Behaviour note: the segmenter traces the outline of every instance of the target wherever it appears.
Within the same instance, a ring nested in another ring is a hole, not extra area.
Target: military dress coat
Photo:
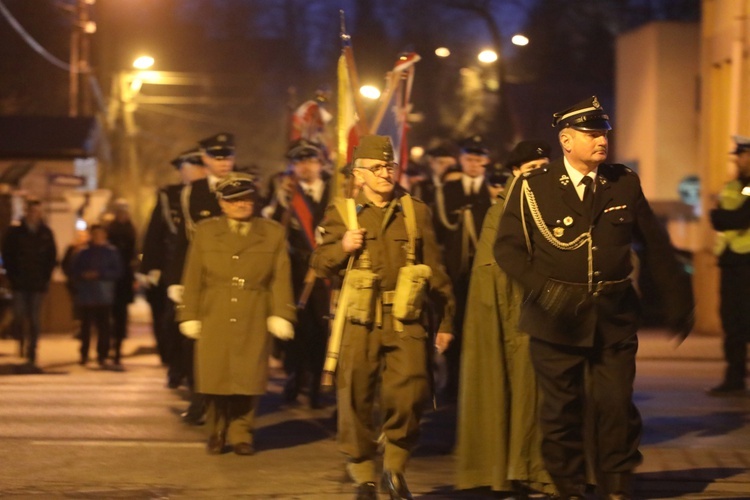
[[[493,491],[511,491],[515,489],[514,480],[536,490],[555,493],[551,478],[545,469],[541,453],[541,432],[537,423],[540,394],[529,354],[529,336],[517,327],[524,292],[498,265],[492,253],[503,209],[501,200],[486,213],[473,265],[462,337],[456,450],[457,460],[456,487],[463,489],[489,486]]]
[[[681,328],[691,317],[694,305],[690,277],[678,261],[665,229],[655,216],[643,194],[638,176],[624,165],[602,164],[598,168],[592,216],[590,255],[595,300],[582,305],[573,323],[554,318],[531,299],[524,302],[519,326],[535,338],[557,344],[586,347],[594,345],[595,333],[599,333],[605,346],[621,341],[636,333],[639,320],[639,307],[637,295],[632,287],[624,286],[596,292],[597,287],[606,287],[605,283],[626,280],[633,270],[631,254],[633,244],[642,245],[642,263],[652,274],[658,296],[662,302],[667,327]],[[589,220],[584,206],[567,174],[563,159],[558,159],[546,166],[523,175],[510,195],[502,220],[494,251],[497,262],[514,279],[518,281],[532,298],[540,294],[548,278],[569,283],[587,284],[589,272],[589,246],[585,245],[575,250],[560,249],[541,234],[527,203],[521,208],[522,181],[526,180],[533,193],[544,228],[559,242],[570,243],[589,229]],[[526,233],[531,244],[531,256],[527,246]]]
[[[249,234],[243,236],[232,231],[225,215],[203,221],[198,224],[188,252],[182,283],[184,287],[183,307],[179,311],[179,321],[197,320],[202,322],[202,330],[195,348],[196,392],[215,395],[259,395],[266,392],[267,370],[270,342],[265,320],[270,316],[278,316],[293,322],[295,313],[290,274],[290,267],[284,230],[278,223],[260,218],[253,218]]]

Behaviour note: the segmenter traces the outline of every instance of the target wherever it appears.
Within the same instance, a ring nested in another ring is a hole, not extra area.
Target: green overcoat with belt
[[[285,233],[281,225],[273,221],[259,218],[252,218],[249,234],[241,235],[233,232],[226,217],[222,216],[199,222],[190,246],[182,281],[184,288],[183,306],[179,312],[179,321],[197,320],[202,322],[202,331],[196,345],[195,362],[197,392],[216,395],[258,395],[266,392],[268,359],[270,342],[265,320],[270,316],[278,316],[290,321],[295,321],[295,310]]]
[[[488,210],[485,217],[472,269],[463,334],[457,433],[457,488],[464,489],[488,486],[497,491],[514,491],[513,481],[519,481],[536,490],[554,492],[550,477],[544,468],[541,452],[541,434],[537,425],[537,414],[539,399],[535,376],[528,352],[529,336],[517,328],[523,295],[522,289],[501,270],[494,258],[493,249],[503,208],[502,200]]]

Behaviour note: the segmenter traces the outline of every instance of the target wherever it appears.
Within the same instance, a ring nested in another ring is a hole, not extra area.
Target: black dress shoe
[[[389,471],[383,473],[382,483],[382,487],[390,496],[391,500],[412,500],[413,498],[410,492],[402,474]]]
[[[213,435],[208,438],[206,449],[208,454],[215,455],[222,454],[224,449],[225,443],[223,436]]]
[[[246,456],[253,455],[255,451],[251,443],[245,442],[240,442],[242,443],[237,443],[233,445],[233,449],[234,453],[238,455],[242,455]]]
[[[180,416],[183,422],[189,425],[197,426],[201,426],[205,424],[205,417],[201,414],[197,414],[187,411],[180,414]]]
[[[377,500],[377,495],[376,486],[374,482],[366,482],[358,485],[357,492],[356,500]]]

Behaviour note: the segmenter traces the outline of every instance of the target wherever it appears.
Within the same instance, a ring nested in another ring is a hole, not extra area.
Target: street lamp
[[[512,37],[511,41],[514,45],[519,46],[525,46],[529,44],[529,39],[525,36],[521,34],[517,34]]]
[[[371,85],[365,85],[360,88],[360,94],[364,97],[371,100],[375,100],[380,97],[381,93],[379,89]]]
[[[478,54],[477,59],[482,63],[488,64],[496,62],[498,59],[498,53],[493,50],[489,49],[485,49]]]
[[[439,47],[435,49],[435,55],[439,57],[444,58],[449,57],[451,53],[449,49],[446,47]]]
[[[153,57],[147,55],[143,55],[135,59],[132,65],[135,69],[144,70],[151,68],[154,64],[155,61]]]

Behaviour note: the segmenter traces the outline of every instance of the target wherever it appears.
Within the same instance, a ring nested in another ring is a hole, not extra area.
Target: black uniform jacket
[[[464,191],[462,179],[444,183],[443,189],[445,214],[450,224],[460,223],[459,229],[453,231],[442,228],[437,232],[439,241],[444,245],[446,267],[451,278],[455,280],[462,272],[466,273],[470,272],[474,250],[472,248],[470,256],[462,256],[463,223],[459,219],[463,208],[469,206],[473,217],[475,233],[478,239],[486,213],[492,205],[491,197],[486,182],[482,183],[478,194],[466,195]],[[469,266],[465,268],[462,265],[462,258],[469,258]]]
[[[693,299],[690,279],[684,268],[677,260],[666,231],[653,213],[643,194],[638,176],[623,165],[601,164],[598,169],[591,228],[592,243],[575,250],[560,249],[542,235],[525,200],[522,219],[521,195],[523,180],[527,181],[536,202],[543,223],[559,242],[568,243],[587,231],[589,223],[583,204],[567,174],[563,161],[559,159],[518,179],[510,193],[495,245],[495,257],[499,265],[525,288],[528,296],[521,315],[520,326],[534,337],[551,342],[569,345],[592,346],[597,331],[606,345],[619,341],[635,333],[638,325],[638,299],[632,287],[612,287],[590,298],[579,311],[574,311],[575,320],[563,322],[558,318],[553,318],[533,301],[549,278],[563,282],[588,284],[589,257],[592,261],[594,285],[627,279],[633,269],[632,245],[637,242],[642,246],[642,265],[647,266],[652,274],[668,326],[679,328],[692,316]],[[526,225],[531,251],[529,255],[522,220]]]
[[[162,274],[160,280],[164,285],[176,284],[180,282],[185,255],[178,256],[176,252],[179,233],[184,233],[184,227],[181,209],[180,195],[184,186],[183,184],[166,185],[158,191],[156,204],[153,210],[144,236],[140,272],[146,274],[152,270],[160,270]]]

